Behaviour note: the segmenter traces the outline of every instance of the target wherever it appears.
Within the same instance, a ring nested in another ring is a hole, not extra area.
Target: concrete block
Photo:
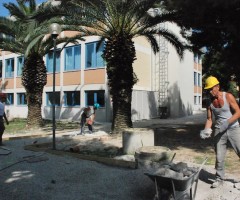
[[[129,129],[125,129],[122,134],[123,152],[125,154],[130,154],[134,155],[137,149],[144,146],[154,146],[154,130],[146,128],[133,128]]]

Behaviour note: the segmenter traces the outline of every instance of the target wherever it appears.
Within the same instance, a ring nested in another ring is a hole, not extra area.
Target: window
[[[76,106],[80,105],[80,91],[66,91],[68,92],[64,92],[65,106]]]
[[[194,72],[194,85],[197,86],[198,82],[198,81],[197,78],[198,80],[197,72]]]
[[[27,105],[27,103],[26,94],[24,93],[18,93],[17,96],[17,105]]]
[[[81,68],[81,46],[79,45],[76,46],[68,47],[65,49],[65,71],[76,70]]]
[[[194,54],[194,62],[197,63],[198,63],[198,55],[196,54]]]
[[[202,81],[201,75],[202,74],[198,73],[198,86],[201,86],[201,79]]]
[[[92,106],[96,103],[97,103],[101,106],[99,107],[105,107],[105,100],[104,95],[105,97],[105,91],[103,90],[99,90],[97,91],[85,91],[86,105],[87,106]]]
[[[6,69],[5,73],[5,77],[8,78],[13,77],[14,73],[14,58],[10,58],[12,59],[6,59],[5,68]]]
[[[197,105],[197,96],[194,96],[194,105]]]
[[[14,94],[12,93],[8,93],[6,94],[7,96],[6,105],[13,105],[14,103]]]
[[[0,60],[0,78],[2,78],[2,60]]]
[[[47,59],[46,57],[47,61],[46,61],[47,63],[47,71],[51,73],[52,71],[53,73],[53,51],[50,51],[47,55]],[[57,49],[56,52],[56,67],[55,71],[58,72],[60,71],[60,53],[61,53],[59,49]]]
[[[47,102],[46,105],[49,106],[53,104],[53,92],[47,92],[46,95],[46,99],[47,97],[46,102]],[[60,92],[55,92],[55,104],[56,106],[60,106]]]
[[[18,57],[17,60],[17,76],[21,76],[22,72],[22,70],[24,62],[24,57],[22,56],[20,57]]]
[[[104,61],[102,57],[104,46],[103,42],[100,47],[97,50],[97,46],[98,42],[93,42],[95,43],[90,43],[86,44],[86,62],[85,64],[86,68],[92,68],[103,67],[105,65]]]
[[[199,96],[198,99],[198,104],[201,104],[201,96]]]

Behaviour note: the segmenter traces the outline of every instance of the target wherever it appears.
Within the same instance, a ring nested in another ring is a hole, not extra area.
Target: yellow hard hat
[[[216,77],[211,76],[207,78],[205,82],[205,86],[204,89],[209,89],[213,87],[214,87],[214,86],[219,84],[219,82]]]

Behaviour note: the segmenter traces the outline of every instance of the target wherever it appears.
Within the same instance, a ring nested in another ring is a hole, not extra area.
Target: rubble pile
[[[177,163],[170,162],[167,164],[162,165],[157,169],[152,169],[150,173],[155,176],[159,176],[181,180],[187,179],[189,177],[193,174],[195,174],[198,170],[198,168],[194,167],[190,167],[186,164],[188,163],[181,162]]]

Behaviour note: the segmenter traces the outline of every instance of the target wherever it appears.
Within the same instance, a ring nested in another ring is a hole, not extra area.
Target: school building
[[[188,51],[185,52],[184,59],[180,60],[174,48],[166,40],[161,37],[157,37],[160,47],[160,52],[155,55],[152,50],[150,44],[142,37],[134,39],[137,58],[133,65],[134,70],[139,80],[133,89],[132,98],[132,121],[161,117],[170,117],[174,118],[193,114],[193,112],[202,109],[202,66],[200,57]],[[110,122],[112,119],[112,107],[107,84],[106,64],[101,56],[104,47],[96,48],[99,37],[92,36],[85,38],[85,41],[79,41],[79,44],[68,44],[61,52],[60,50],[63,45],[58,45],[56,55],[56,91],[55,95],[56,103],[56,119],[61,120],[78,121],[83,108],[96,102],[100,103],[100,108],[97,110],[96,121],[103,122]],[[4,51],[0,51],[0,90],[8,95],[5,109],[9,118],[27,118],[27,106],[25,90],[21,83],[21,74],[24,60],[23,56],[9,52]],[[44,58],[47,70],[47,83],[44,89],[43,95],[42,114],[43,118],[52,119],[52,110],[51,103],[53,92],[53,52],[49,52]],[[179,28],[171,24],[164,24],[170,29],[177,33],[179,32]],[[71,32],[61,32],[60,37],[71,34]]]

